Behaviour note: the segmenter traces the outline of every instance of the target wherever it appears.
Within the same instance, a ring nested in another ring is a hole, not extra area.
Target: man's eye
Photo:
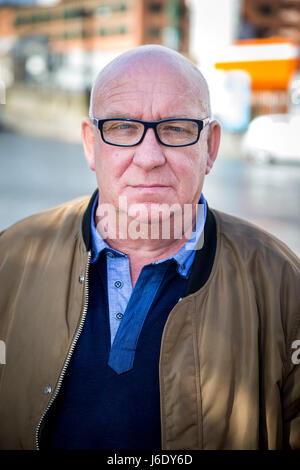
[[[164,130],[169,131],[170,131],[178,133],[186,131],[185,130],[184,128],[176,126],[170,126],[168,127]]]
[[[128,123],[124,124],[119,124],[117,127],[118,129],[123,130],[130,129],[134,127],[130,124],[126,124]]]
[[[133,123],[121,122],[117,123],[116,123],[109,129],[112,131],[132,131],[132,132],[137,130],[137,126]]]
[[[169,126],[164,127],[162,130],[162,132],[166,133],[175,134],[187,134],[191,132],[190,129],[186,128],[187,127],[169,125]]]

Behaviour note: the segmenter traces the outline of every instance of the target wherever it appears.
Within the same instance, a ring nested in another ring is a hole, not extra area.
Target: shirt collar
[[[151,263],[154,265],[159,264],[168,260],[174,260],[177,266],[177,272],[184,278],[188,278],[189,274],[195,255],[195,251],[201,247],[201,241],[204,231],[207,209],[207,203],[202,193],[201,195],[197,213],[195,229],[191,237],[179,251],[170,257]],[[127,255],[110,247],[101,236],[97,230],[94,217],[98,201],[98,193],[94,201],[91,214],[91,226],[92,252],[91,263],[97,262],[102,251],[106,250],[118,257],[127,257]]]

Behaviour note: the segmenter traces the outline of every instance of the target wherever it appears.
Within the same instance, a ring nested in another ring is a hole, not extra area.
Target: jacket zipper
[[[70,361],[72,355],[79,337],[82,331],[86,316],[88,307],[89,295],[89,291],[88,280],[89,270],[91,255],[91,250],[88,253],[88,258],[85,271],[85,287],[84,293],[85,299],[79,326],[76,333],[75,337],[72,343],[68,354],[59,377],[57,386],[47,407],[44,411],[37,426],[36,431],[35,439],[36,445],[36,449],[39,450],[39,434],[42,423],[48,411],[53,403],[59,392],[63,381],[64,376]]]

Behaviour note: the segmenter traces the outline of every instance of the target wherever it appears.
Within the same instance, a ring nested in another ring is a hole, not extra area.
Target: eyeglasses
[[[208,117],[201,120],[195,119],[185,119],[181,118],[167,119],[156,121],[144,121],[133,119],[118,118],[106,119],[100,119],[92,118],[94,125],[99,129],[103,141],[108,144],[116,146],[127,147],[135,146],[140,144],[149,128],[153,129],[159,143],[165,146],[174,147],[182,147],[192,145],[198,142],[201,130],[210,122]]]

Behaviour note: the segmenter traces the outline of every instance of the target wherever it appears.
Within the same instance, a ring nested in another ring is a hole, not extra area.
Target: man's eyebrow
[[[139,119],[136,116],[129,113],[126,113],[126,114],[122,112],[113,112],[115,113],[110,113],[106,115],[105,115],[104,119],[112,119],[116,118],[127,119]]]
[[[139,116],[135,115],[131,115],[130,113],[123,114],[125,113],[121,113],[113,112],[115,113],[110,113],[101,118],[102,119],[119,119],[117,118],[123,119],[127,119],[144,120]],[[182,113],[184,114],[174,115],[167,115],[154,120],[152,121],[156,121],[168,119],[176,119],[180,118],[187,119],[201,119],[200,117],[192,115],[193,114],[188,114]]]

